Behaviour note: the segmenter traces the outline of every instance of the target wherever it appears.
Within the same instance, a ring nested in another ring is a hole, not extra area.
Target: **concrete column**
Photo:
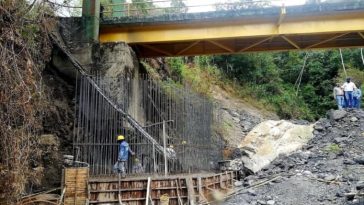
[[[83,0],[82,16],[83,20],[84,32],[85,37],[90,40],[97,41],[99,40],[99,35],[100,15],[100,0]]]

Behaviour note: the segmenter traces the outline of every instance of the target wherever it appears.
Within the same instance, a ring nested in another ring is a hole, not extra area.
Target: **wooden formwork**
[[[64,205],[84,205],[88,203],[88,198],[89,198],[88,194],[89,168],[87,167],[80,167],[76,168],[65,168],[63,172],[63,186],[62,191],[63,189],[65,190],[64,195]]]
[[[157,205],[161,204],[161,197],[164,196],[170,199],[167,204],[174,205],[203,202],[209,201],[213,199],[212,193],[215,191],[226,193],[233,187],[233,181],[235,177],[235,172],[224,172],[226,173],[214,174],[186,175],[163,177],[150,177],[150,199],[153,200],[153,204]],[[136,178],[128,178],[120,180],[120,190],[118,184],[119,182],[117,178],[113,179],[89,179],[89,204],[119,204],[119,198],[118,196],[119,190],[121,194],[121,200],[123,204],[134,205],[142,205],[146,204],[146,197],[148,188],[148,177],[140,177]]]

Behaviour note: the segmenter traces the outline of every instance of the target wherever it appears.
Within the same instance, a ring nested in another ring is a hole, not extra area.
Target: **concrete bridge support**
[[[100,0],[85,0],[83,1],[82,10],[82,16],[84,28],[84,34],[87,39],[92,40],[97,42],[99,37],[100,14]]]

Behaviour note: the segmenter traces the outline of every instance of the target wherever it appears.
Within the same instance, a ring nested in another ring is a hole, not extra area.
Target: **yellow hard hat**
[[[119,135],[117,138],[118,142],[120,140],[124,140],[126,138],[122,135]]]

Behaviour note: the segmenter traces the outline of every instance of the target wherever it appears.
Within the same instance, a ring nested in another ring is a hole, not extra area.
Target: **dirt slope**
[[[211,95],[216,103],[215,116],[218,128],[218,132],[226,142],[227,147],[236,148],[247,134],[258,124],[263,121],[270,119],[279,119],[275,114],[265,110],[263,110],[253,105],[253,103],[245,101],[234,96],[225,90],[220,87],[216,85],[211,90]]]

